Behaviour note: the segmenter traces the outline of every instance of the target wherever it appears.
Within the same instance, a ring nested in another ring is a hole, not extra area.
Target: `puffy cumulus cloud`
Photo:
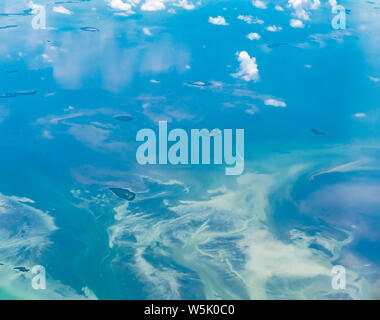
[[[128,13],[133,13],[132,6],[132,4],[130,3],[124,2],[121,0],[105,0],[108,5],[113,9],[127,12]]]
[[[264,22],[264,21],[257,18],[254,19],[252,15],[240,15],[236,18],[243,21],[244,21],[248,24],[263,24]]]
[[[240,15],[236,18],[243,21],[244,21],[249,24],[252,24],[253,16],[249,15]]]
[[[294,10],[294,15],[300,19],[305,20],[310,20],[310,15],[309,11],[318,9],[321,5],[320,0],[289,0],[288,2],[288,6]]]
[[[260,0],[256,0],[252,1],[253,6],[260,9],[267,9],[267,7],[266,3]]]
[[[195,6],[193,3],[189,3],[188,0],[180,0],[175,3],[175,6],[181,7],[187,10],[192,10],[196,7]]]
[[[237,53],[238,60],[240,64],[240,65],[239,69],[237,73],[232,74],[232,76],[236,78],[240,78],[246,81],[258,81],[259,79],[259,73],[258,66],[256,62],[256,58],[254,57],[251,58],[247,52],[246,51],[242,51]]]
[[[260,40],[261,38],[261,36],[257,33],[249,33],[247,36],[248,39],[251,40]]]
[[[270,98],[271,99],[266,99],[264,102],[264,103],[266,106],[281,107],[286,107],[286,103],[282,101],[276,99]]]
[[[225,18],[221,16],[218,16],[214,18],[210,16],[208,21],[212,24],[218,25],[222,25],[227,26],[228,24],[225,19]]]
[[[55,6],[54,8],[53,6],[53,11],[57,13],[59,13],[67,15],[72,15],[73,13],[69,10],[63,6]]]
[[[291,19],[290,22],[290,26],[293,28],[304,28],[305,26],[303,22],[304,21],[302,21],[298,19]]]
[[[123,11],[129,14],[134,13],[133,8],[139,8],[143,11],[157,11],[166,9],[167,5],[183,8],[187,10],[191,10],[195,8],[195,5],[187,0],[142,0],[144,1],[138,0],[105,0],[111,8],[116,10]],[[173,13],[173,8],[168,9]]]
[[[163,0],[146,0],[141,6],[141,10],[146,11],[156,11],[165,9],[165,5]]]
[[[266,27],[266,30],[270,32],[278,32],[282,30],[282,27],[274,25]]]

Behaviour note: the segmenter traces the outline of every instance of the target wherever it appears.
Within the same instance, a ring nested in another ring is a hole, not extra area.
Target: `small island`
[[[117,188],[110,188],[110,192],[111,191],[118,197],[128,201],[132,201],[135,199],[136,195],[136,194],[127,189]]]

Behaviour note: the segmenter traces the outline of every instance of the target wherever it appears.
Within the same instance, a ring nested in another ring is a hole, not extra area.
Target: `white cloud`
[[[69,10],[67,9],[63,6],[55,6],[53,9],[54,12],[68,15],[72,15],[73,13]]]
[[[268,106],[279,107],[286,107],[286,103],[282,101],[271,98],[270,99],[266,99],[264,102],[264,104]]]
[[[318,9],[321,5],[320,0],[288,0],[288,6],[294,9],[294,15],[300,19],[305,20],[310,20],[310,15],[309,11]]]
[[[150,30],[148,29],[150,28],[145,27],[142,29],[144,34],[148,36],[152,36],[152,34]]]
[[[258,66],[256,62],[256,58],[254,57],[251,58],[247,52],[245,52],[247,51],[237,52],[238,60],[240,63],[240,67],[238,72],[234,74],[231,75],[236,78],[240,78],[246,81],[257,81],[259,78],[259,73]]]
[[[244,21],[248,24],[252,24],[253,16],[249,15],[240,15],[236,18],[243,21]]]
[[[294,28],[303,28],[305,27],[304,23],[300,20],[296,19],[291,19],[290,22],[290,26]]]
[[[155,11],[162,10],[166,8],[166,4],[170,4],[174,6],[183,8],[187,10],[191,10],[195,8],[195,7],[193,3],[189,3],[188,0],[146,0],[141,6],[141,10],[146,11]],[[133,3],[131,4],[137,3],[140,1],[138,0],[128,0]],[[171,13],[175,13],[175,11],[173,12],[174,8],[170,8],[172,9],[169,9]]]
[[[257,33],[249,33],[247,36],[248,39],[251,40],[260,40],[261,38],[261,36]]]
[[[246,113],[252,115],[256,114],[259,110],[256,106],[251,104],[250,106],[249,104],[249,108],[245,110]]]
[[[276,11],[284,11],[284,8],[279,5],[276,5],[275,8]]]
[[[267,7],[266,3],[260,0],[254,0],[252,3],[254,7],[261,9],[267,9]]]
[[[355,113],[354,116],[356,118],[363,118],[367,116],[367,114],[365,113]]]
[[[322,175],[339,172],[341,173],[346,172],[350,172],[360,170],[368,170],[368,166],[367,166],[370,161],[371,160],[365,159],[360,159],[360,160],[349,162],[329,169],[320,171],[315,174],[314,174],[309,178],[312,180],[316,177]]]
[[[165,9],[165,5],[163,0],[147,0],[146,2],[142,4],[141,9],[141,10],[146,11],[156,11]]]
[[[244,21],[248,24],[263,24],[264,22],[264,21],[257,18],[253,19],[253,16],[251,15],[240,15],[236,18],[243,21]]]
[[[266,27],[266,30],[272,32],[278,32],[282,30],[282,27],[273,25],[271,26]]]
[[[226,26],[229,24],[226,21],[224,17],[220,16],[219,16],[215,18],[211,17],[209,17],[209,22],[216,25],[222,25]]]
[[[187,10],[191,10],[195,8],[194,4],[190,3],[188,3],[188,0],[178,0],[175,4],[176,6],[181,7]]]
[[[123,2],[122,0],[105,0],[112,9],[118,10],[125,11],[128,13],[133,13],[132,6],[130,3]]]
[[[380,79],[372,76],[367,77],[372,81],[377,83],[378,81],[379,83]]]

